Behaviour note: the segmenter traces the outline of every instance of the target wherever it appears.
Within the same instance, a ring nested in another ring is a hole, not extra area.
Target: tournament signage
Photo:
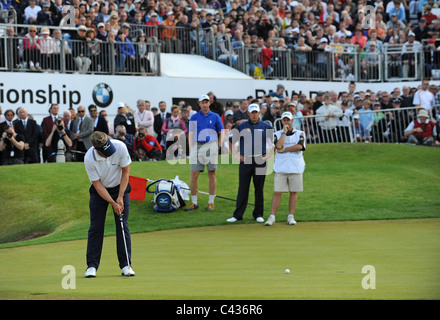
[[[264,95],[276,90],[277,84],[283,84],[287,95],[291,97],[293,93],[305,93],[313,99],[317,91],[329,91],[333,90],[339,93],[348,90],[348,82],[318,82],[269,80],[196,78],[164,77],[110,76],[96,75],[31,73],[22,72],[0,72],[0,104],[3,110],[10,109],[15,110],[19,107],[24,106],[38,123],[48,114],[48,109],[51,104],[55,103],[60,105],[60,113],[70,108],[76,109],[81,105],[87,108],[91,104],[97,105],[99,109],[106,107],[110,120],[117,114],[117,105],[121,102],[136,110],[136,103],[138,99],[150,100],[152,106],[157,107],[160,101],[165,101],[169,110],[175,100],[190,100],[212,91],[220,101],[239,101],[251,95],[255,98],[261,99]],[[384,90],[390,92],[396,87],[402,88],[402,83],[387,82],[389,83],[356,83],[356,90],[365,90],[370,89],[374,91]],[[421,82],[405,82],[407,86],[415,87],[419,86]],[[193,108],[197,109],[197,104],[193,104]],[[438,84],[438,80],[431,82]]]

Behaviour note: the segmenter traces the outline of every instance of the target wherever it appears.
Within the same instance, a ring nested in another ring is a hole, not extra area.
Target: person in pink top
[[[39,64],[40,58],[40,42],[39,37],[37,34],[37,27],[33,25],[28,28],[28,33],[24,36],[23,43],[23,49],[25,60],[29,69],[32,71],[37,71],[35,70],[41,71],[40,62]]]
[[[185,137],[188,130],[184,122],[180,117],[180,109],[177,105],[173,105],[171,109],[172,113],[170,117],[166,119],[162,126],[162,131],[166,137],[167,159],[174,156],[179,157],[179,149],[186,145]],[[186,155],[186,150],[182,152],[182,155]]]

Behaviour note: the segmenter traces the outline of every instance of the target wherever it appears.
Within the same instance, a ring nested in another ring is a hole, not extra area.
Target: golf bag
[[[153,182],[147,186],[146,191],[149,193],[154,193],[154,209],[158,212],[164,213],[173,212],[182,207],[186,205],[180,194],[179,187],[175,185],[172,181],[164,179],[160,179]],[[156,185],[154,192],[149,189],[154,185]]]

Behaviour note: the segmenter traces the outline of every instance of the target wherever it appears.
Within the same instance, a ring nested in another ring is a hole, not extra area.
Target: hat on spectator
[[[434,39],[430,39],[429,38],[428,43],[434,43],[437,41]]]
[[[154,12],[150,14],[150,17],[157,17],[157,13],[155,12]]]
[[[130,28],[130,25],[128,23],[124,23],[123,22],[122,27]]]
[[[260,108],[258,104],[254,103],[253,103],[251,104],[250,104],[248,108],[248,112],[251,113],[257,111],[255,112],[260,112]]]
[[[174,15],[174,12],[173,11],[169,11],[168,13],[167,11],[167,16]]]
[[[200,102],[206,100],[208,100],[209,102],[210,99],[208,95],[204,95],[200,96],[200,97],[198,101]]]
[[[281,115],[281,119],[288,118],[290,120],[294,119],[293,118],[292,114],[290,113],[292,112],[287,111],[285,112]]]
[[[278,103],[279,99],[278,97],[272,97],[271,100],[274,101],[272,102],[277,101]]]
[[[233,115],[233,111],[231,110],[227,110],[225,113],[225,117],[230,116],[228,115]]]
[[[409,31],[408,36],[408,37],[411,36],[415,36],[415,33],[413,31]]]
[[[277,90],[282,89],[280,88],[285,89],[284,85],[282,84],[278,84],[277,86]]]
[[[80,27],[79,25],[78,31],[87,31],[87,27],[83,25],[81,25]]]
[[[421,22],[426,23],[426,19],[424,18],[420,18],[419,22]]]
[[[360,118],[359,114],[354,114],[353,117],[353,119],[359,119]]]
[[[391,101],[394,103],[401,103],[401,99],[397,98],[396,98]]]
[[[126,33],[122,30],[118,30],[117,35],[121,35]]]
[[[328,39],[324,37],[323,36],[320,40],[320,44],[321,43],[325,42],[328,43]]]
[[[275,104],[271,104],[270,108],[279,108],[279,106]]]
[[[41,6],[46,7],[50,7],[50,3],[46,1],[42,3],[44,4]]]
[[[428,118],[429,117],[428,112],[427,110],[423,109],[421,110],[420,110],[417,117],[420,118],[420,117],[424,117]]]
[[[125,104],[123,102],[119,102],[118,105],[118,109],[121,108],[125,107]]]
[[[41,30],[41,34],[43,35],[44,34],[50,34],[50,32],[48,28],[47,27],[43,27]]]
[[[292,29],[292,33],[296,33],[294,32],[299,33],[299,29],[300,28],[296,27]]]
[[[105,27],[105,24],[103,22],[99,22],[101,23],[98,23],[97,27],[100,28],[101,27]]]

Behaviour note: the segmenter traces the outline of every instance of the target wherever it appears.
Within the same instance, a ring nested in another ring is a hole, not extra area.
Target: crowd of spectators
[[[343,55],[348,50],[363,53],[360,65],[362,78],[376,78],[378,57],[387,45],[401,44],[397,54],[389,56],[387,68],[388,73],[396,77],[412,77],[417,69],[417,60],[414,53],[424,51],[425,76],[431,77],[431,70],[440,69],[439,47],[440,43],[440,19],[431,11],[439,7],[436,0],[386,0],[380,1],[324,0],[287,0],[283,1],[267,0],[143,0],[21,0],[1,0],[0,7],[4,10],[14,9],[16,13],[16,23],[34,25],[39,28],[39,35],[32,35],[31,30],[21,29],[21,34],[36,40],[25,43],[25,54],[27,67],[32,70],[39,70],[47,66],[47,57],[56,52],[56,48],[45,48],[42,43],[47,39],[61,39],[55,35],[60,30],[74,39],[87,42],[80,48],[81,52],[69,52],[75,60],[66,67],[82,71],[98,71],[106,65],[100,61],[113,53],[118,56],[116,64],[117,71],[150,71],[144,44],[161,40],[164,52],[190,53],[198,35],[203,41],[204,33],[211,33],[215,39],[217,56],[221,62],[236,63],[238,49],[244,47],[256,49],[250,60],[251,73],[255,75],[283,77],[289,64],[276,63],[283,60],[283,51],[288,50],[295,52],[293,73],[313,77],[325,75],[329,62],[327,55],[308,56],[308,52],[339,52],[334,62],[338,67],[336,76],[348,79],[353,78],[354,69],[353,55]],[[74,25],[78,32],[62,29],[71,7],[74,8]],[[117,53],[109,52],[102,44],[115,41],[123,43]],[[165,28],[159,35],[138,26],[147,27],[161,26]],[[49,34],[43,26],[58,27]],[[176,27],[192,31],[187,33],[176,32]],[[37,48],[42,56],[33,55],[30,51]],[[56,68],[57,60],[53,59],[51,66]],[[197,33],[191,32],[198,29],[205,30]],[[36,62],[29,58],[40,60]]]
[[[392,92],[367,90],[363,91],[357,90],[354,81],[349,84],[347,90],[339,94],[333,91],[319,92],[312,98],[303,93],[287,96],[283,85],[279,84],[276,89],[260,99],[249,96],[238,101],[229,101],[222,105],[213,92],[209,92],[210,102],[210,110],[217,113],[221,116],[227,136],[239,124],[250,119],[247,110],[250,103],[260,104],[260,120],[268,123],[276,130],[280,129],[277,125],[283,112],[290,111],[294,117],[294,127],[305,132],[308,143],[357,142],[374,142],[407,143],[440,146],[440,94],[439,87],[425,79],[418,88],[396,87]],[[113,121],[109,121],[106,109],[98,110],[97,105],[81,106],[60,111],[60,105],[52,104],[49,109],[49,114],[39,125],[23,106],[16,110],[8,109],[3,112],[0,106],[0,156],[2,165],[49,162],[83,161],[84,154],[91,147],[90,136],[96,130],[104,132],[126,144],[133,161],[181,159],[188,156],[188,131],[190,118],[198,111],[184,101],[168,107],[166,101],[160,101],[157,106],[152,106],[149,100],[138,99],[135,109],[122,102],[117,105],[118,114]],[[230,153],[226,138],[222,153]]]

